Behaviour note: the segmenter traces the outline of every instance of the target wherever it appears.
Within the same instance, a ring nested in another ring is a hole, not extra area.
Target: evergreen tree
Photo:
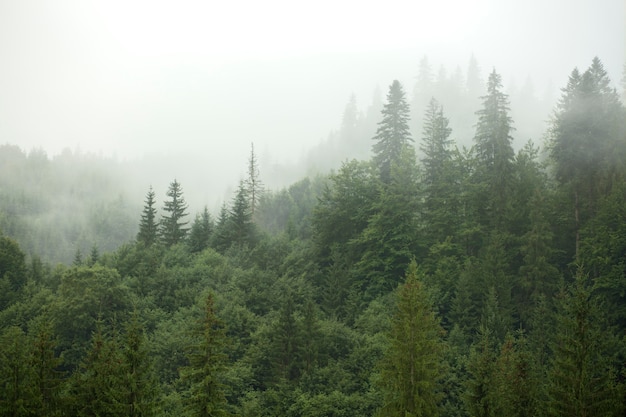
[[[580,231],[584,224],[596,213],[596,202],[611,191],[613,184],[623,180],[626,172],[624,165],[626,158],[626,142],[624,134],[626,114],[616,90],[610,87],[610,80],[600,61],[596,56],[589,68],[582,75],[577,69],[573,69],[556,109],[551,128],[551,156],[554,163],[557,180],[567,189],[573,203],[572,211],[575,236],[574,256],[578,258],[580,243]]]
[[[192,225],[189,236],[188,243],[191,252],[194,253],[200,252],[209,247],[213,233],[213,227],[214,229],[213,221],[206,206],[205,206],[203,211],[197,215]]]
[[[260,178],[257,156],[254,151],[254,145],[252,142],[250,156],[248,162],[248,174],[245,183],[247,195],[249,199],[249,205],[252,219],[255,220],[255,213],[264,190],[263,184]]]
[[[471,346],[470,353],[467,364],[468,378],[466,382],[466,391],[463,399],[467,413],[471,417],[489,417],[494,416],[494,395],[493,390],[494,384],[493,379],[494,369],[496,358],[494,342],[489,330],[482,325],[479,330],[477,342]]]
[[[181,378],[190,384],[189,392],[185,399],[186,410],[189,416],[210,417],[227,415],[223,379],[227,358],[224,352],[226,340],[224,325],[216,315],[213,294],[209,293],[205,300],[201,317],[194,325],[192,335],[194,342],[189,347],[187,355],[189,366],[183,367],[180,371]]]
[[[116,333],[108,335],[104,333],[102,320],[98,322],[91,341],[91,346],[79,369],[72,377],[70,392],[70,407],[79,417],[98,416],[126,416],[125,401],[125,389],[124,370],[122,366],[122,361]]]
[[[255,231],[252,215],[253,211],[250,205],[249,194],[244,182],[240,181],[239,187],[233,200],[231,208],[229,212],[227,226],[228,234],[230,245],[234,245],[238,247],[250,246],[254,243]]]
[[[0,415],[5,416],[16,417],[27,416],[31,415],[33,402],[35,393],[33,389],[32,380],[32,371],[28,358],[29,353],[27,349],[28,343],[26,336],[19,327],[12,326],[3,329],[0,335]]]
[[[506,222],[509,210],[512,183],[514,152],[512,146],[512,120],[509,116],[509,107],[508,96],[502,92],[502,85],[501,76],[493,70],[488,79],[487,90],[487,95],[481,97],[483,101],[483,108],[477,112],[478,120],[474,139],[476,143],[475,147],[479,164],[479,180],[487,185],[483,203],[487,209],[485,222],[502,230]]]
[[[212,247],[219,252],[223,253],[230,247],[231,243],[229,233],[229,212],[227,207],[225,203],[223,203],[220,210],[217,220],[214,233],[212,239]]]
[[[42,417],[58,415],[61,404],[62,373],[58,369],[61,359],[55,355],[56,343],[53,331],[52,323],[44,318],[36,320],[32,327],[32,350],[30,350],[30,357],[29,364],[32,370],[33,405],[33,414]]]
[[[435,416],[439,414],[438,406],[441,398],[440,383],[442,376],[442,365],[443,351],[442,330],[436,317],[428,295],[423,285],[423,277],[414,260],[408,266],[405,283],[400,286],[397,295],[397,304],[389,335],[389,346],[381,363],[381,380],[385,403],[379,413],[380,416]]]
[[[147,247],[151,245],[157,241],[158,233],[158,225],[156,219],[157,211],[155,207],[155,194],[151,185],[147,194],[139,226],[139,231],[137,237],[137,241],[144,244]]]
[[[605,416],[622,415],[624,404],[620,404],[616,382],[616,376],[612,371],[608,348],[607,331],[602,325],[599,307],[586,283],[587,277],[580,267],[572,284],[560,297],[557,311],[555,336],[552,361],[549,372],[549,396],[547,408],[550,416],[572,416],[577,417],[607,415]]]
[[[20,297],[26,284],[27,278],[27,270],[25,260],[25,255],[16,241],[10,238],[0,235],[0,311],[6,308],[11,304],[17,301]]]
[[[146,417],[155,415],[155,407],[157,400],[157,383],[153,377],[146,337],[140,323],[136,311],[127,324],[125,334],[123,338],[122,354],[124,373],[124,386],[126,390],[123,402],[126,409],[125,415],[131,417]]]
[[[418,172],[412,147],[406,147],[396,161],[392,163],[389,183],[383,189],[380,199],[372,207],[375,211],[369,219],[367,226],[357,241],[353,243],[358,249],[362,255],[356,266],[359,273],[361,288],[366,292],[366,299],[371,300],[382,294],[390,291],[398,285],[412,257],[417,255],[420,248],[418,237],[419,222],[418,213],[419,204]]]
[[[373,162],[378,167],[381,179],[385,182],[390,181],[391,169],[391,165],[399,160],[402,154],[412,141],[409,126],[409,106],[405,98],[405,94],[401,84],[395,79],[389,89],[387,100],[382,111],[382,119],[378,124],[377,132],[373,139],[377,142],[371,147],[374,153]]]
[[[184,199],[182,189],[180,184],[175,179],[170,185],[166,195],[171,199],[165,201],[163,209],[166,214],[161,218],[161,238],[164,244],[168,247],[181,242],[185,239],[188,229],[184,227],[188,222],[182,220],[188,214],[186,211],[188,207]]]
[[[276,382],[287,381],[293,381],[299,378],[301,372],[302,350],[302,332],[300,326],[295,317],[295,306],[292,294],[287,294],[285,301],[281,307],[272,344],[272,358],[274,369],[274,374],[277,378]]]
[[[422,141],[420,147],[423,154],[422,161],[422,181],[424,196],[424,205],[423,209],[426,231],[429,246],[454,234],[454,226],[455,220],[452,215],[459,210],[457,191],[455,186],[459,181],[453,162],[453,154],[450,148],[453,142],[450,138],[451,130],[448,119],[443,115],[443,109],[433,97],[426,110],[423,125]]]

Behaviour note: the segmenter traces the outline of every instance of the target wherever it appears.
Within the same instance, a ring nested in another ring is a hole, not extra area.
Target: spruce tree
[[[508,114],[510,110],[508,96],[502,92],[502,77],[493,70],[488,79],[487,90],[487,95],[480,97],[483,101],[483,108],[477,112],[478,120],[474,139],[476,143],[475,147],[479,164],[479,181],[486,185],[483,201],[487,209],[485,223],[502,230],[506,222],[509,209],[512,185],[514,152],[512,145],[512,120]]]
[[[404,91],[399,81],[394,80],[389,89],[387,100],[382,111],[382,119],[378,124],[377,132],[373,139],[377,142],[371,147],[374,153],[373,162],[378,167],[381,179],[385,182],[389,182],[391,174],[391,168],[392,164],[399,160],[401,155],[413,140],[411,137],[409,126],[409,106],[406,100]]]
[[[167,214],[164,214],[161,220],[161,238],[164,244],[168,247],[181,242],[185,239],[188,229],[189,228],[183,227],[189,223],[183,220],[188,214],[186,211],[188,207],[184,199],[182,189],[180,183],[175,179],[170,185],[166,195],[171,198],[164,203],[163,211]]]
[[[213,233],[214,224],[206,206],[205,206],[203,211],[199,214],[197,214],[190,231],[189,235],[188,244],[191,252],[194,253],[200,252],[209,247]]]
[[[156,219],[157,211],[155,207],[155,194],[151,185],[147,194],[139,226],[139,231],[137,237],[137,241],[143,244],[147,247],[150,246],[157,241],[158,233],[158,225]]]
[[[396,309],[393,316],[390,330],[388,336],[389,346],[381,363],[381,381],[384,398],[383,406],[378,416],[435,416],[439,414],[439,402],[441,398],[440,385],[442,374],[443,343],[442,338],[443,331],[436,316],[423,283],[423,277],[414,260],[409,265],[404,283],[398,288]]]
[[[126,391],[123,400],[126,410],[125,415],[129,417],[146,417],[155,415],[156,404],[157,400],[157,382],[153,376],[147,343],[148,342],[136,311],[126,325],[126,330],[122,342],[122,354],[124,374],[124,384]]]
[[[423,154],[421,159],[422,165],[422,183],[424,190],[424,205],[423,210],[425,227],[429,246],[454,234],[454,220],[453,215],[458,209],[458,192],[455,186],[458,182],[457,174],[453,162],[453,154],[450,148],[453,142],[450,138],[451,130],[448,119],[444,115],[442,106],[433,98],[428,105],[424,117],[422,137],[420,148]]]
[[[44,417],[58,415],[61,404],[62,372],[58,369],[62,361],[55,353],[56,343],[51,321],[43,317],[36,320],[33,324],[31,330],[31,346],[29,364],[32,370],[32,376],[33,404],[32,408],[35,415]]]
[[[622,181],[626,175],[624,163],[626,159],[626,143],[624,136],[626,113],[615,89],[610,87],[611,82],[600,60],[596,57],[589,68],[582,75],[577,69],[573,69],[556,109],[551,128],[551,145],[550,154],[554,163],[556,178],[567,191],[573,203],[573,209],[570,213],[575,233],[574,257],[578,257],[580,246],[580,231],[586,222],[596,214],[597,202],[611,191],[613,184]]]
[[[201,317],[194,325],[191,335],[193,340],[186,355],[190,364],[180,370],[181,379],[189,384],[189,393],[184,399],[187,412],[189,416],[200,417],[226,416],[226,400],[224,390],[223,375],[227,358],[224,352],[226,341],[224,325],[216,314],[213,294],[209,292],[204,303]]]
[[[250,156],[248,162],[248,174],[245,183],[247,195],[249,199],[249,205],[252,218],[253,220],[255,217],[255,211],[258,206],[261,195],[262,196],[264,189],[262,181],[260,179],[260,175],[257,157],[254,150],[254,145],[252,142],[251,147]]]
[[[253,212],[250,203],[248,191],[245,185],[244,181],[240,181],[238,189],[232,203],[228,218],[227,227],[230,244],[240,247],[248,246],[252,246],[254,242],[255,228],[252,216]]]
[[[557,307],[556,324],[552,361],[549,371],[549,393],[547,407],[549,416],[567,416],[574,417],[622,415],[624,404],[620,404],[616,376],[612,368],[609,346],[610,339],[606,333],[600,309],[586,282],[588,278],[580,267],[571,286],[560,294]]]
[[[32,369],[29,362],[29,353],[27,349],[28,343],[27,338],[23,331],[19,327],[11,326],[2,330],[0,334],[0,415],[5,416],[18,417],[31,415],[34,397],[36,394],[32,382]]]

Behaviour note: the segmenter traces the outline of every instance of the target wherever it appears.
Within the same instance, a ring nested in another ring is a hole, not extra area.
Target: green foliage
[[[25,255],[20,248],[17,242],[10,238],[0,235],[0,311],[19,299],[23,288],[27,280],[27,273],[25,259]]]
[[[373,161],[379,171],[380,178],[385,182],[389,181],[392,164],[396,162],[404,152],[406,148],[412,140],[409,127],[409,106],[406,100],[404,91],[399,81],[394,80],[389,89],[387,96],[387,100],[382,111],[382,119],[378,124],[378,128],[376,134],[373,139],[377,142],[371,147],[374,154]]]
[[[211,240],[214,227],[213,221],[208,211],[208,208],[205,206],[203,211],[199,214],[195,218],[191,228],[188,240],[188,244],[191,252],[194,253],[200,252],[209,247]]]
[[[226,340],[222,322],[216,317],[213,294],[209,293],[204,303],[202,315],[194,327],[192,334],[192,342],[186,355],[189,362],[188,366],[181,368],[181,377],[189,386],[188,394],[183,398],[188,416],[217,416],[226,415],[225,408],[226,402],[223,383],[221,379],[223,374],[227,358],[224,352]]]
[[[384,394],[384,404],[378,415],[385,416],[435,416],[439,414],[438,407],[441,395],[439,383],[442,376],[442,355],[444,347],[442,339],[442,330],[436,317],[423,284],[423,275],[418,269],[416,262],[412,261],[409,265],[405,283],[399,287],[396,311],[393,317],[389,334],[389,346],[381,364],[381,388]]]
[[[156,218],[157,211],[155,205],[156,203],[155,198],[155,194],[151,186],[147,194],[139,226],[139,231],[136,240],[148,247],[157,242],[158,235],[158,224]]]
[[[188,228],[184,227],[188,222],[183,220],[188,214],[186,211],[188,207],[184,199],[181,185],[176,179],[170,184],[166,194],[170,199],[165,201],[163,209],[165,213],[160,222],[160,237],[164,245],[168,247],[183,242],[188,232]]]
[[[549,372],[549,393],[547,405],[548,415],[559,416],[619,415],[624,405],[619,403],[620,399],[618,395],[619,390],[613,364],[607,354],[610,348],[611,338],[603,335],[601,311],[587,284],[587,276],[580,267],[571,286],[561,293],[557,307],[556,326],[552,361]]]

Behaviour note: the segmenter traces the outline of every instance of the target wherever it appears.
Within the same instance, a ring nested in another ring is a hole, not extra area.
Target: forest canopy
[[[544,139],[516,146],[518,127],[501,76],[494,68],[483,83],[467,84],[462,94],[476,96],[454,107],[448,99],[426,94],[428,79],[419,78],[412,101],[401,83],[394,79],[375,114],[358,116],[352,99],[347,107],[337,139],[343,152],[355,148],[355,154],[330,171],[304,177],[277,191],[264,185],[263,170],[252,144],[243,178],[217,212],[188,205],[182,180],[147,186],[142,194],[126,195],[118,188],[120,173],[108,175],[117,163],[100,158],[68,154],[51,159],[42,151],[25,152],[8,144],[0,147],[0,414],[18,416],[504,416],[622,416],[626,409],[626,109],[598,57],[583,71],[574,68],[552,113]]]

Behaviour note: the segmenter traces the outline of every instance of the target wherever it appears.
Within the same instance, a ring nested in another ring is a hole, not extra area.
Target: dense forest
[[[115,190],[125,173],[110,176],[97,167],[113,164],[95,157],[87,160],[65,155],[50,160],[41,150],[27,153],[14,146],[0,146],[0,416],[623,416],[626,408],[626,109],[598,57],[583,71],[573,70],[552,113],[544,141],[514,147],[516,121],[500,75],[492,70],[472,99],[448,104],[420,89],[420,101],[410,100],[402,84],[393,80],[378,108],[372,134],[358,120],[352,99],[339,136],[350,139],[342,146],[371,149],[328,173],[308,176],[278,191],[265,186],[254,146],[247,157],[247,173],[218,212],[190,213],[183,184],[174,178],[162,197],[149,186],[141,196],[127,196]],[[447,108],[475,124],[470,132],[455,132],[467,123],[452,119]]]

